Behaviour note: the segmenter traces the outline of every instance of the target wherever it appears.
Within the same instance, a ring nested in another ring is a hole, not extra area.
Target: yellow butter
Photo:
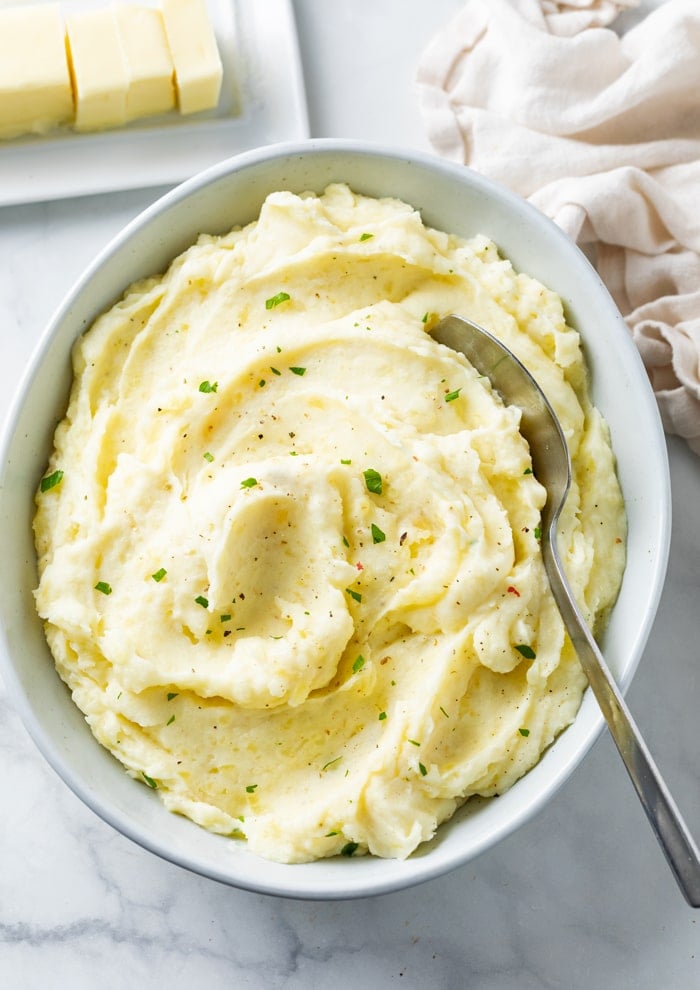
[[[73,113],[73,101],[65,49],[63,27],[58,4],[42,4],[29,7],[0,9],[0,137],[8,138],[29,132],[41,133],[70,120]]]
[[[126,97],[126,118],[130,120],[170,111],[175,105],[174,68],[161,13],[157,9],[130,4],[119,4],[116,9],[117,24],[129,75],[129,82]]]
[[[127,94],[129,86],[129,74],[126,60],[120,39],[115,11],[110,7],[76,14],[67,18],[67,42],[70,68],[76,104],[75,129],[83,131],[98,130],[125,124],[127,117]]]
[[[223,69],[205,0],[163,0],[162,9],[166,32],[175,68],[175,77],[179,108],[183,115],[213,108],[217,105],[221,89]]]

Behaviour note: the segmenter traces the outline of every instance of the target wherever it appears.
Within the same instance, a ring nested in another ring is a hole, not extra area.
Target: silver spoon
[[[571,483],[571,467],[568,448],[559,422],[538,384],[512,352],[483,328],[461,316],[449,315],[429,332],[436,341],[465,355],[478,372],[488,378],[505,403],[522,409],[520,432],[529,444],[534,474],[547,491],[547,497],[541,520],[541,544],[544,563],[554,598],[585,673],[649,820],[682,892],[691,906],[700,908],[700,853],[630,713],[615,681],[574,599],[560,560],[556,538],[557,523]]]

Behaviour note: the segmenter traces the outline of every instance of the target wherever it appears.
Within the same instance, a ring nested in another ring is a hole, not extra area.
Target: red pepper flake
[[[358,571],[362,571],[364,568],[364,567],[361,562],[357,562],[355,566]]]
[[[510,586],[507,588],[507,592],[515,595],[520,598],[520,592],[514,586]]]

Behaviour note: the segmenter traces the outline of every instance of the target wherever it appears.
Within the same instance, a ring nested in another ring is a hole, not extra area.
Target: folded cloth
[[[668,0],[620,36],[606,26],[624,9],[637,6],[638,0],[469,0],[454,19],[432,41],[421,57],[417,78],[421,110],[431,144],[439,154],[467,164],[526,197],[564,229],[592,259],[622,313],[645,363],[666,430],[684,437],[695,452],[700,452],[700,0]]]

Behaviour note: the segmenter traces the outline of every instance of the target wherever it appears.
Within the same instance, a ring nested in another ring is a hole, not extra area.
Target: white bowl
[[[363,194],[400,197],[422,211],[426,224],[465,236],[480,232],[490,236],[517,268],[541,280],[562,296],[570,322],[580,330],[591,369],[594,399],[610,425],[629,521],[628,562],[620,595],[602,644],[608,662],[624,689],[635,671],[657,609],[666,568],[670,534],[670,497],[666,447],[655,402],[639,357],[618,312],[597,275],[577,248],[545,217],[521,199],[470,170],[421,153],[335,140],[321,140],[267,148],[233,158],[184,183],[151,206],[106,248],[73,289],[41,339],[6,424],[2,447],[0,509],[4,586],[0,609],[3,636],[0,670],[22,718],[44,756],[73,791],[101,817],[142,846],[193,871],[242,888],[300,898],[347,898],[396,890],[441,875],[488,849],[541,809],[579,763],[602,728],[602,718],[589,690],[575,721],[547,751],[537,766],[496,801],[472,801],[439,829],[435,838],[406,861],[343,857],[295,866],[271,863],[166,811],[155,794],[127,776],[119,763],[96,742],[55,671],[31,595],[37,581],[31,526],[35,490],[46,465],[56,423],[64,411],[71,378],[70,352],[76,337],[136,279],[160,271],[202,232],[219,233],[254,220],[267,193],[281,189],[322,191],[328,183],[341,180]]]

